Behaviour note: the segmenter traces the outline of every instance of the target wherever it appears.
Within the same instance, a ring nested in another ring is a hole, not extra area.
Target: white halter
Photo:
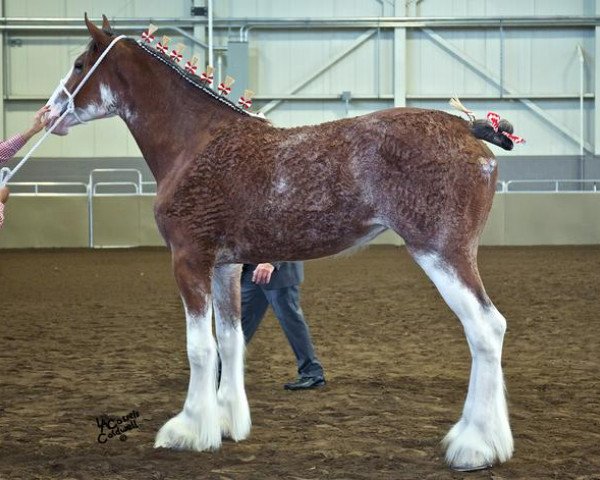
[[[85,123],[76,112],[74,102],[75,97],[108,53],[118,41],[126,37],[126,35],[120,35],[112,40],[93,65],[73,92],[69,92],[65,86],[65,84],[69,77],[71,72],[68,73],[64,78],[60,80],[59,85],[62,90],[68,97],[66,109],[54,123],[34,145],[16,166],[12,170],[7,167],[0,169],[0,187],[5,186],[16,173],[26,162],[34,152],[53,131],[68,114],[72,113],[80,123]]]

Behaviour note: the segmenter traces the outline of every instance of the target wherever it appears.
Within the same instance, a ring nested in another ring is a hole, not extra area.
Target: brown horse
[[[314,126],[281,129],[236,107],[152,48],[125,38],[117,42],[75,99],[75,115],[66,115],[55,131],[65,135],[71,125],[87,120],[119,115],[130,129],[158,183],[155,211],[157,225],[172,253],[173,271],[183,299],[187,323],[187,349],[191,371],[188,393],[182,411],[159,430],[155,446],[199,450],[218,449],[224,436],[240,441],[249,435],[251,424],[243,377],[244,341],[240,324],[240,264],[318,258],[359,246],[389,228],[403,236],[409,252],[434,283],[463,325],[472,356],[471,378],[462,417],[446,436],[447,460],[455,469],[471,470],[509,459],[513,450],[501,365],[501,351],[506,322],[485,293],[476,263],[478,241],[493,201],[496,179],[495,157],[478,136],[510,148],[513,143],[491,131],[440,111],[398,108]],[[102,30],[85,19],[92,39],[87,51],[77,58],[65,86],[72,92],[114,37],[106,18]],[[67,97],[59,88],[51,100],[53,121],[67,106]],[[222,362],[222,376],[218,389],[216,379],[217,349]],[[218,347],[211,331],[214,308]]]

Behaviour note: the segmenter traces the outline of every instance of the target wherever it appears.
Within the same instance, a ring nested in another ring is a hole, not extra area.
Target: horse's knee
[[[484,359],[486,358],[495,361],[500,360],[503,340],[506,329],[506,321],[503,315],[492,305],[488,307],[483,307],[481,317],[474,322],[472,328],[466,333],[473,352]]]
[[[213,364],[216,359],[216,355],[217,351],[214,339],[211,335],[204,335],[199,331],[197,332],[189,332],[187,339],[187,347],[188,359],[192,365],[200,367],[205,367]]]
[[[507,324],[505,317],[499,312],[495,306],[491,305],[487,310],[486,317],[489,318],[490,327],[497,336],[503,338],[506,332]]]

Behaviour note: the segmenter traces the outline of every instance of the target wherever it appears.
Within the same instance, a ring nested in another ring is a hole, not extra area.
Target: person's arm
[[[9,191],[7,187],[0,187],[0,229],[2,228],[4,221],[4,208],[9,196]]]
[[[7,141],[0,142],[0,163],[10,160],[33,136],[43,129],[46,123],[45,115],[49,110],[50,106],[45,106],[38,110],[34,116],[34,121],[31,128],[6,140]]]

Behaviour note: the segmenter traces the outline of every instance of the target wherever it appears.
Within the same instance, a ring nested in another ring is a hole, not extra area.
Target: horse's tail
[[[453,108],[466,114],[469,119],[469,127],[473,135],[477,138],[494,144],[506,150],[511,150],[514,146],[514,142],[520,143],[524,143],[524,139],[513,134],[514,130],[512,124],[506,120],[500,118],[499,114],[492,112],[488,112],[487,119],[476,119],[475,114],[461,103],[457,96],[450,99],[449,103]]]
[[[477,138],[494,144],[506,150],[512,150],[514,146],[514,142],[507,136],[503,132],[510,134],[512,134],[514,130],[512,124],[504,119],[500,119],[497,130],[496,131],[487,119],[479,119],[477,120],[473,120],[470,124],[470,129],[473,135]]]

